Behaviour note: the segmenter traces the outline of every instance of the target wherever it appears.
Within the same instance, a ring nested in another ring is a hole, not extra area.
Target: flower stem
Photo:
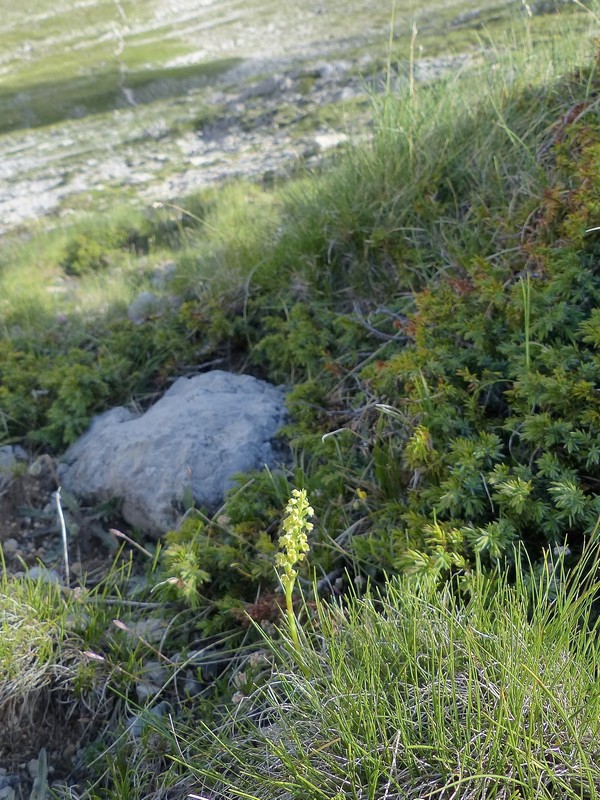
[[[286,592],[286,607],[290,633],[296,651],[300,656],[301,652],[300,642],[298,634],[297,623],[293,607],[292,596],[292,587],[290,587],[289,591]]]

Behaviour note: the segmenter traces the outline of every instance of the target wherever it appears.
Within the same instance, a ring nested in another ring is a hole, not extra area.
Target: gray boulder
[[[183,498],[193,496],[195,503],[211,512],[218,509],[235,473],[273,464],[276,455],[272,441],[286,417],[283,390],[249,376],[215,370],[192,378],[179,378],[160,400],[143,414],[137,414],[123,407],[114,408],[95,418],[90,428],[66,453],[59,470],[59,477],[63,487],[84,501],[95,503],[117,498],[122,500],[122,517],[131,525],[158,536],[176,525],[183,511]]]

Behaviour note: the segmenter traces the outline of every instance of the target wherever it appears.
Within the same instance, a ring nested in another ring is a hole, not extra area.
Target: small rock
[[[170,281],[173,277],[176,271],[176,264],[172,261],[167,261],[155,269],[150,279],[150,282],[155,289],[162,290],[166,289]]]
[[[205,683],[209,683],[215,680],[221,674],[227,663],[227,659],[219,655],[219,652],[211,648],[204,648],[201,650],[188,652],[188,661],[197,669],[199,669],[201,679]]]
[[[33,780],[38,777],[39,767],[39,762],[37,758],[31,758],[27,763],[27,770],[29,777]]]
[[[328,62],[319,64],[316,69],[318,76],[322,81],[331,82],[339,82],[351,67],[351,63],[347,61],[338,60],[340,61]]]
[[[159,718],[167,712],[169,705],[165,700],[155,706],[138,714],[128,719],[128,731],[132,738],[139,738],[152,721],[152,717]]]
[[[0,447],[0,491],[6,487],[11,481],[14,475],[17,465],[21,462],[27,462],[27,453],[20,447],[7,446]]]
[[[147,681],[140,681],[136,683],[135,688],[138,701],[142,704],[146,701],[160,692],[161,686],[155,684]]]
[[[5,555],[14,555],[17,551],[19,547],[19,544],[17,540],[13,538],[9,538],[2,544],[2,548]]]
[[[163,309],[163,304],[157,295],[150,291],[146,291],[140,293],[132,302],[129,306],[127,313],[128,319],[135,324],[141,324],[151,317],[158,314],[162,313]]]
[[[99,503],[118,498],[122,501],[121,514],[127,523],[157,537],[175,526],[185,510],[185,498],[192,497],[197,506],[213,511],[221,505],[226,491],[233,485],[233,475],[275,463],[279,455],[274,438],[287,416],[283,390],[247,375],[236,375],[218,370],[190,378],[179,378],[158,402],[141,416],[122,407],[113,409],[95,418],[89,430],[65,454],[59,473],[63,488],[85,502]]]
[[[198,681],[192,678],[187,678],[184,683],[184,693],[190,697],[194,697],[198,695],[203,689],[203,685]]]
[[[25,462],[29,459],[26,452],[21,446],[14,446],[9,445],[0,447],[0,467],[12,467],[17,462]]]
[[[42,454],[28,467],[28,473],[33,477],[44,477],[53,478],[56,474],[56,465],[53,459],[47,454]]]
[[[261,97],[265,97],[273,95],[277,92],[281,91],[284,80],[281,76],[276,75],[258,82],[241,93],[240,97],[243,102],[251,98]]]
[[[67,744],[63,750],[62,754],[62,758],[67,762],[71,761],[77,752],[77,745],[72,742]]]
[[[16,800],[16,796],[15,791],[12,787],[8,786],[4,786],[4,787],[0,789],[0,800]]]
[[[57,585],[61,585],[62,581],[59,575],[55,570],[46,568],[45,566],[33,566],[28,573],[28,577],[32,580],[39,580],[48,583],[52,583]]]
[[[337,133],[326,133],[320,134],[314,137],[314,143],[321,151],[331,149],[340,146],[348,141],[347,135],[341,133]]]
[[[168,669],[157,661],[149,661],[144,664],[144,671],[146,680],[150,681],[157,684],[164,684],[168,677]]]
[[[90,620],[90,616],[86,613],[80,610],[66,616],[65,625],[72,632],[82,634],[89,628]]]
[[[147,642],[154,644],[160,642],[167,626],[166,621],[156,618],[151,617],[147,619],[138,620],[134,622],[128,622],[123,632],[134,639],[143,639]]]
[[[131,185],[147,183],[151,181],[153,177],[152,173],[144,172],[131,172],[126,178],[124,182],[128,185]]]
[[[0,771],[0,800],[4,800],[4,798],[8,798],[15,797],[10,793],[13,792],[13,787],[17,785],[19,780],[17,776],[9,774],[6,769],[2,768]]]
[[[358,89],[354,88],[350,86],[346,86],[334,95],[334,102],[348,102],[360,96],[363,93]]]
[[[169,125],[164,121],[160,121],[151,124],[143,130],[143,136],[148,139],[152,139],[158,141],[169,134]]]

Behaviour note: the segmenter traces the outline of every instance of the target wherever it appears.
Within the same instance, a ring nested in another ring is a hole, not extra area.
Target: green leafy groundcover
[[[461,251],[410,292],[395,292],[392,281],[386,307],[379,310],[378,327],[388,335],[378,354],[347,350],[348,341],[337,331],[323,347],[320,368],[297,383],[291,403],[297,413],[296,442],[313,456],[307,474],[309,494],[328,530],[341,532],[327,553],[342,544],[359,568],[403,570],[420,577],[443,577],[458,570],[467,578],[476,559],[489,564],[510,558],[515,544],[522,541],[535,561],[545,548],[570,548],[575,556],[598,523],[600,511],[600,230],[600,125],[597,77],[594,71],[571,75],[547,97],[525,92],[506,113],[515,114],[515,152],[525,148],[531,166],[529,175],[509,172],[501,177],[506,205],[495,204],[460,183],[456,164],[441,169],[438,187],[453,187],[456,194],[437,190],[439,217],[467,231],[489,230],[489,244],[478,252]],[[310,316],[297,305],[284,324],[286,335],[263,340],[262,348],[290,344],[300,317],[305,327]],[[518,112],[546,103],[536,131],[529,117],[519,123]],[[536,177],[532,190],[513,190],[531,179]],[[400,275],[411,254],[396,262]],[[496,124],[482,115],[481,124]]]
[[[448,103],[449,87],[427,89],[408,144],[400,118],[405,102],[390,97],[373,144],[311,182],[305,197],[287,194],[279,232],[260,249],[262,259],[230,297],[188,302],[170,316],[136,326],[125,320],[109,323],[82,341],[64,340],[63,332],[50,330],[38,341],[0,340],[0,405],[7,432],[60,450],[84,429],[91,415],[138,392],[159,391],[170,375],[218,355],[272,380],[290,385],[292,470],[246,478],[224,507],[220,522],[190,519],[171,539],[173,561],[197,563],[198,536],[209,542],[189,583],[190,599],[199,586],[213,598],[250,600],[275,585],[273,539],[292,486],[303,485],[317,514],[311,561],[321,576],[401,570],[426,578],[444,578],[457,571],[466,582],[477,559],[487,566],[511,558],[515,544],[523,543],[534,563],[544,550],[568,546],[576,557],[600,515],[600,360],[600,124],[597,64],[550,85],[508,87],[439,120],[433,112]]]
[[[548,184],[539,207],[522,224],[514,252],[471,261],[415,295],[416,311],[406,323],[411,343],[386,360],[369,367],[363,377],[396,409],[384,429],[394,448],[401,475],[396,498],[395,564],[416,571],[443,571],[463,566],[476,554],[495,561],[508,553],[517,539],[536,549],[542,545],[578,544],[595,529],[600,511],[599,483],[600,445],[600,308],[600,232],[593,230],[600,220],[600,128],[594,97],[577,106],[555,131],[552,146],[543,158]]]

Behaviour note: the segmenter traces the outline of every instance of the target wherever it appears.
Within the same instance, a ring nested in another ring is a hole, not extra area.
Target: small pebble
[[[73,743],[69,743],[64,749],[62,755],[63,759],[68,762],[72,760],[75,755],[77,751],[77,745]]]
[[[55,469],[54,463],[51,457],[47,454],[43,454],[37,458],[34,462],[29,465],[28,472],[32,477],[38,477],[45,475],[53,476]]]
[[[146,700],[154,696],[160,692],[161,687],[148,681],[138,681],[135,686],[137,696],[140,703],[142,703]]]
[[[31,580],[37,580],[39,579],[48,583],[61,584],[61,578],[55,570],[40,566],[34,566],[29,571],[28,575]]]
[[[201,692],[203,688],[202,684],[198,681],[192,678],[187,678],[184,683],[184,692],[190,697],[195,697]]]
[[[165,700],[150,709],[138,715],[129,718],[128,731],[131,737],[135,738],[139,738],[148,726],[149,717],[152,716],[159,718],[167,712],[169,705]]]
[[[168,677],[168,671],[162,664],[154,660],[144,662],[144,676],[146,680],[158,684],[164,684]]]
[[[5,555],[12,555],[16,553],[19,547],[19,544],[17,540],[13,538],[9,538],[3,543],[2,548]]]

